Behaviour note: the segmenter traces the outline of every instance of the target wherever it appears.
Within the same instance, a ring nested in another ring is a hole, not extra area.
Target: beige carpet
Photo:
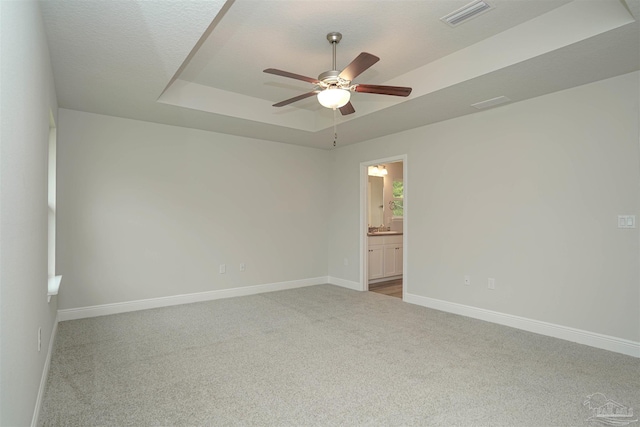
[[[65,322],[60,322],[39,424],[49,426],[216,426],[235,425],[294,426],[394,426],[407,425],[446,426],[585,426],[592,413],[583,403],[589,395],[599,393],[640,413],[640,360],[631,357],[404,303],[399,299],[368,292],[355,292],[327,284],[293,290]]]

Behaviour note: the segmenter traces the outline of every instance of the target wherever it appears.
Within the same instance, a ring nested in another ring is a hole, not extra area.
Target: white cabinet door
[[[400,275],[403,274],[403,246],[399,245],[397,251],[396,249],[395,264],[395,268],[396,274]]]
[[[402,274],[402,244],[389,244],[384,246],[384,277],[396,276]]]
[[[370,246],[368,249],[368,280],[382,278],[384,273],[383,266],[384,266],[383,259],[384,257],[383,246]]]
[[[396,252],[397,245],[384,245],[384,277],[392,276],[396,274],[395,269],[395,262]]]

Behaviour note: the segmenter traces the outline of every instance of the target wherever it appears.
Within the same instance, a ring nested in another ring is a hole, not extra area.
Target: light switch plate
[[[636,216],[634,215],[618,215],[618,228],[636,228]]]

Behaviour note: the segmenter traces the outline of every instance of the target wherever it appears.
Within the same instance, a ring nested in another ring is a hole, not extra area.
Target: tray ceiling
[[[328,149],[332,147],[334,112],[319,106],[314,97],[279,109],[270,104],[313,90],[312,84],[263,73],[264,68],[277,68],[313,77],[331,68],[331,46],[325,37],[328,32],[340,31],[344,36],[337,48],[337,65],[340,70],[363,50],[382,59],[355,80],[359,83],[408,86],[414,87],[409,99],[358,93],[351,98],[357,113],[347,116],[337,115],[339,145],[350,144],[478,111],[470,104],[505,95],[514,102],[640,69],[640,41],[637,20],[640,0],[487,0],[494,9],[451,29],[439,18],[468,3],[468,0],[390,1],[237,0],[233,1],[85,1],[51,0],[41,3],[51,54],[59,107]]]

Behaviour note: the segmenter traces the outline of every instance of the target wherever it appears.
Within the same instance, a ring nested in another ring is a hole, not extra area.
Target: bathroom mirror
[[[384,220],[383,213],[384,208],[383,199],[384,177],[368,176],[368,198],[369,202],[368,213],[368,222],[369,226],[374,227],[382,225]]]

